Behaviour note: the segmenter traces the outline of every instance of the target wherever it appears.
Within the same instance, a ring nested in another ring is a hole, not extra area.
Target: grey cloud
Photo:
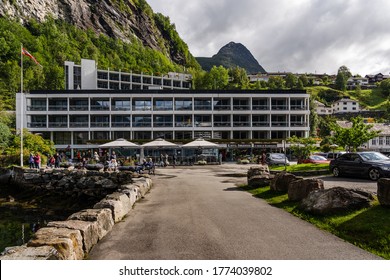
[[[390,35],[387,20],[390,9],[390,2],[383,0],[325,0],[244,0],[240,1],[230,0],[194,0],[190,1],[172,0],[165,1],[157,0],[148,0],[153,9],[169,16],[176,25],[180,34],[189,46],[192,53],[196,56],[210,56],[214,54],[224,45],[231,41],[243,43],[253,54],[264,68],[269,71],[320,72],[335,73],[340,65],[346,65],[355,73],[363,75],[370,73],[381,72],[387,73],[390,69],[389,61]]]

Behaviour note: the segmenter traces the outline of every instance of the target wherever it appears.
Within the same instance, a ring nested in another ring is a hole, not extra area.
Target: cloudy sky
[[[362,75],[379,73],[388,74],[390,70],[390,1],[386,0],[238,0],[147,0],[155,12],[159,12],[170,17],[180,35],[188,45],[192,55],[210,57],[222,47],[231,41],[244,44],[264,68],[269,72],[274,71],[310,72],[335,74],[340,66],[345,65],[350,69],[352,73]]]

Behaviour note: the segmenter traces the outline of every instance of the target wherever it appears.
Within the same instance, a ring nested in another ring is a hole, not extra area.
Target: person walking
[[[174,153],[172,157],[172,163],[174,169],[176,166],[176,154]]]
[[[29,168],[32,169],[35,167],[34,158],[34,157],[33,153],[30,153],[29,160]]]
[[[54,167],[56,168],[60,168],[61,156],[60,157],[59,153],[56,153],[55,157],[54,155],[55,162]]]
[[[39,152],[38,154],[37,152],[34,158],[34,162],[35,166],[36,169],[40,169],[41,159]]]

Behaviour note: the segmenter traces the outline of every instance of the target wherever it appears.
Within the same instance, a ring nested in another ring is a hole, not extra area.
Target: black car
[[[342,155],[335,159],[331,160],[329,166],[330,170],[333,174],[336,177],[344,175],[357,176],[368,176],[372,180],[377,180],[381,177],[390,177],[390,158],[378,152],[358,152],[354,153],[346,153]]]

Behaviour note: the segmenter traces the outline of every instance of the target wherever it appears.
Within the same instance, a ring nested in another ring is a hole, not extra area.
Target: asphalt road
[[[123,221],[115,225],[113,230],[90,251],[89,259],[106,260],[179,260],[248,259],[287,260],[378,259],[378,257],[356,247],[295,217],[284,211],[268,205],[267,203],[237,188],[236,184],[246,182],[246,178],[232,176],[249,167],[237,167],[237,165],[224,165],[217,167],[169,168],[159,169],[153,178],[154,186],[145,199],[138,203]]]

